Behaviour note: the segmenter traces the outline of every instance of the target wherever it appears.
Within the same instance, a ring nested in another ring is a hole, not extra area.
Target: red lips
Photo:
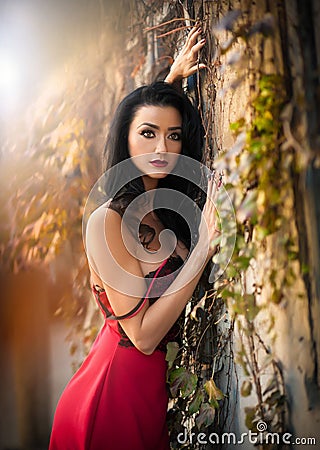
[[[166,167],[168,164],[168,162],[163,160],[154,160],[150,161],[151,164],[156,167]]]

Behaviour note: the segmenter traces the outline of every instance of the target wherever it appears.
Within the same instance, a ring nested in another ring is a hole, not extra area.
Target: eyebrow
[[[142,123],[136,128],[140,128],[142,126],[148,126],[155,129],[159,130],[160,128],[159,126],[151,123],[145,122],[143,123]],[[180,126],[172,126],[174,127],[170,127],[167,129],[171,131],[174,130],[182,130],[182,127]]]

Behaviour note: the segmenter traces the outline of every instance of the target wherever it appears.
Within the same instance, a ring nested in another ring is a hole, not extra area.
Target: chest
[[[166,234],[165,228],[164,226],[154,213],[149,213],[142,219],[139,229],[139,235],[140,245],[137,247],[138,251],[138,256],[142,270],[145,275],[151,271],[156,270],[167,257],[171,255],[177,256],[178,254],[184,261],[188,254],[188,250],[183,243],[175,238],[174,235]]]

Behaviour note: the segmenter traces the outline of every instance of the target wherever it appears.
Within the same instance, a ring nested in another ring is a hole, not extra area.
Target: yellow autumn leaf
[[[223,393],[216,385],[213,379],[212,378],[209,380],[205,382],[204,387],[209,397],[210,404],[212,402],[215,402],[224,398],[224,394]]]

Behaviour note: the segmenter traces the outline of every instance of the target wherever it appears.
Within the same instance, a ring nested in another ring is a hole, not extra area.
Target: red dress
[[[93,290],[106,320],[87,357],[80,368],[67,385],[59,401],[54,418],[49,449],[54,450],[170,450],[166,421],[167,403],[166,373],[167,365],[165,360],[167,343],[179,339],[180,326],[178,321],[160,343],[156,350],[150,355],[145,355],[135,348],[117,321],[109,319],[112,311],[104,291]],[[170,256],[158,269],[146,275],[148,286],[150,304],[157,300],[174,279],[183,262],[180,257]]]

